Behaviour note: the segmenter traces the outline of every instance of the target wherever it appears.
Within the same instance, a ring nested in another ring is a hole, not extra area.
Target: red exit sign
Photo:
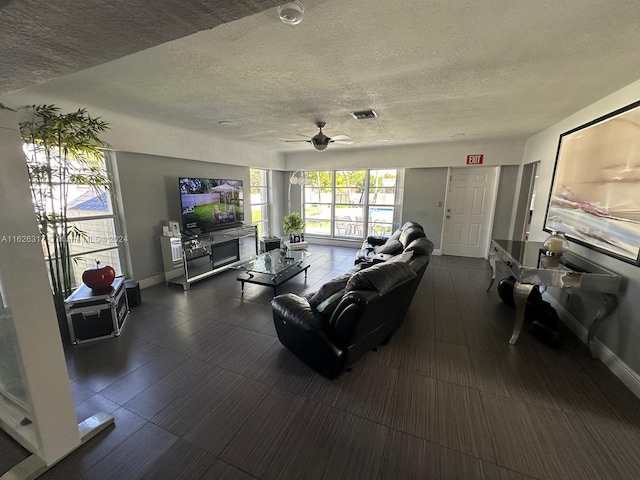
[[[473,155],[467,155],[466,165],[478,165],[483,164],[483,154],[477,154]]]

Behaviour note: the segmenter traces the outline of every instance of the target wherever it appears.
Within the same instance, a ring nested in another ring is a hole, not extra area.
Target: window
[[[398,203],[400,178],[397,170],[357,170],[355,171],[316,171],[306,172],[306,180],[304,190],[304,203],[305,233],[340,238],[362,239],[365,235],[388,235],[392,233],[394,221],[399,213]]]
[[[305,230],[305,234],[316,234],[330,236],[332,232],[331,228],[332,216],[333,171],[314,171],[312,172],[307,172],[305,176],[304,195],[304,208]]]
[[[365,221],[364,215],[366,204],[366,171],[339,171],[335,172],[334,209],[334,236],[341,237],[349,237],[362,238],[363,236]]]
[[[70,229],[66,236],[66,241],[69,246],[69,256],[72,261],[71,283],[78,286],[81,282],[82,273],[87,267],[95,265],[98,260],[102,264],[112,266],[118,276],[123,274],[121,251],[127,239],[121,234],[120,225],[114,207],[115,199],[112,194],[113,179],[108,165],[111,159],[102,154],[88,165],[71,161],[65,177],[56,176],[51,189],[47,182],[35,182],[33,193],[35,202],[47,201],[49,206],[48,210],[56,215],[66,214]],[[38,154],[34,155],[33,146],[25,145],[32,171],[34,164],[44,165],[45,160]],[[46,259],[55,253],[55,246],[51,243],[48,247],[43,243],[43,252]],[[106,179],[90,186],[90,178],[98,178]],[[66,195],[66,202],[62,200]],[[63,210],[66,203],[66,212]]]
[[[261,169],[250,169],[251,197],[251,219],[253,224],[257,225],[257,232],[259,237],[268,235],[269,229],[268,200],[268,171]]]
[[[398,178],[396,170],[370,170],[369,175],[368,204],[368,229],[369,235],[390,235],[393,230],[393,224],[397,194],[397,182]]]

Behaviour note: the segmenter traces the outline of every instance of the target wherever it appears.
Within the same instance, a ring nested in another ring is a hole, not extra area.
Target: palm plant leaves
[[[98,194],[109,189],[110,179],[101,167],[103,157],[101,149],[108,146],[100,137],[110,126],[100,118],[91,118],[85,109],[80,109],[75,112],[64,114],[55,105],[32,105],[19,109],[27,116],[19,125],[25,152],[33,201],[47,259],[54,297],[59,314],[64,312],[64,299],[70,294],[72,287],[72,268],[70,254],[70,243],[86,237],[86,233],[71,224],[67,216],[69,185],[79,185],[88,186]]]

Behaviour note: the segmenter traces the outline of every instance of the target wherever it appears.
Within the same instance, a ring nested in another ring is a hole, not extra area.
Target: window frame
[[[250,188],[250,198],[251,220],[252,224],[257,226],[258,237],[268,236],[270,232],[270,219],[269,196],[270,170],[259,168],[250,168],[250,180],[249,184]],[[256,188],[263,190],[264,194],[259,196],[263,201],[254,203],[254,198],[253,189]],[[253,185],[253,179],[254,175],[251,173],[255,171],[259,173],[260,181],[265,184]],[[254,207],[260,207],[261,213],[261,218],[258,222],[253,218],[254,211]]]
[[[67,214],[69,225],[77,225],[79,230],[86,233],[90,242],[79,238],[70,238],[71,242],[80,242],[84,245],[94,245],[94,248],[68,253],[71,261],[71,282],[74,289],[82,284],[82,273],[88,267],[93,266],[96,259],[88,260],[92,255],[115,251],[117,259],[116,265],[111,256],[105,261],[104,257],[98,259],[104,264],[108,264],[114,268],[118,276],[128,276],[131,264],[127,247],[128,241],[124,226],[119,185],[115,157],[112,151],[106,150],[101,150],[102,156],[102,168],[109,180],[109,185],[104,189],[104,193],[108,198],[111,213],[102,213],[95,215],[84,215],[74,216]],[[109,224],[113,224],[113,230],[109,229],[91,234],[91,229],[81,229],[82,224],[101,220],[110,220]],[[47,253],[43,246],[43,259],[48,262]],[[55,189],[64,189],[65,187],[62,183],[58,183]],[[28,154],[34,153],[30,149]],[[67,186],[74,185],[67,182]],[[26,144],[23,148],[29,148]]]

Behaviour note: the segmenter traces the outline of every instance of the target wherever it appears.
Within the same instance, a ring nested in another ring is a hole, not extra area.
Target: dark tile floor
[[[585,346],[569,334],[560,350],[546,348],[525,331],[516,346],[509,346],[513,311],[501,303],[495,291],[485,292],[490,269],[486,260],[434,256],[402,327],[390,343],[366,355],[338,379],[329,382],[312,371],[279,344],[271,321],[271,289],[247,284],[244,297],[232,271],[193,285],[190,291],[162,285],[143,290],[143,305],[134,309],[121,337],[69,348],[68,365],[79,421],[101,410],[113,414],[116,424],[43,475],[44,479],[252,479],[529,479],[640,479],[640,402],[599,362],[591,359]],[[308,292],[352,265],[354,250],[314,246],[307,282],[301,275],[283,286],[282,291]]]

